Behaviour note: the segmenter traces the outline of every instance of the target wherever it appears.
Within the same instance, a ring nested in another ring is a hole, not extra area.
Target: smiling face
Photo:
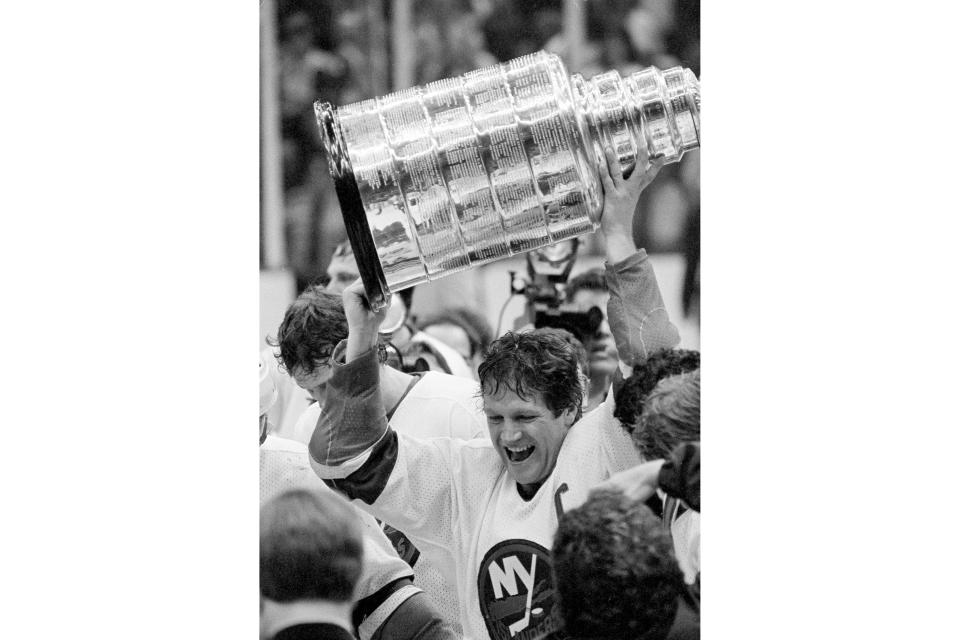
[[[552,471],[556,463],[562,443],[576,416],[575,408],[568,409],[557,416],[546,406],[540,394],[532,394],[526,400],[503,385],[496,394],[484,395],[484,408],[491,440],[513,479],[520,485],[529,485],[542,483]]]

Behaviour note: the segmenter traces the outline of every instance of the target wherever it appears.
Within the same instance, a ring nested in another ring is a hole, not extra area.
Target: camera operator
[[[599,309],[603,319],[595,331],[581,336],[580,339],[587,353],[589,386],[587,411],[603,402],[618,366],[618,355],[615,342],[605,315],[609,293],[602,268],[594,268],[580,274],[570,280],[565,289],[565,299],[574,312],[588,314],[594,308]]]

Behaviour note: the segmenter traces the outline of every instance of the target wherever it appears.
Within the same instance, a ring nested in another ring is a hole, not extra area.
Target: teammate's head
[[[336,248],[326,271],[328,279],[325,290],[338,294],[342,293],[344,289],[360,277],[355,257],[350,242],[342,242]]]
[[[635,366],[631,375],[615,394],[615,416],[619,419],[626,430],[631,433],[635,430],[641,416],[646,398],[661,380],[667,377],[699,369],[700,365],[700,351],[680,349],[668,349],[653,353],[644,363]]]
[[[593,491],[583,505],[564,514],[560,519],[552,549],[555,583],[566,632],[574,638],[593,638],[655,640],[665,639],[678,609],[678,600],[683,588],[683,575],[673,554],[673,543],[659,518],[643,503],[628,498],[618,491]]]
[[[263,597],[280,603],[301,600],[324,600],[336,602],[348,602],[352,600],[363,562],[363,544],[360,524],[356,514],[345,500],[332,492],[322,492],[297,489],[280,494],[263,505],[260,515],[260,590]]]
[[[692,373],[673,376],[661,380],[651,393],[647,396],[639,427],[632,434],[633,441],[644,460],[653,460],[668,457],[675,447],[685,442],[698,442],[700,438],[700,372],[698,368]]]
[[[348,336],[348,327],[340,295],[311,285],[288,308],[278,330],[277,338],[270,343],[280,348],[280,359],[284,368],[295,380],[299,386],[309,392],[312,397],[322,404],[325,398],[326,384],[332,373],[329,360],[336,345]]]
[[[360,278],[359,268],[351,245],[347,240],[337,245],[326,271],[326,284],[324,288],[331,293],[340,294],[351,284]],[[411,309],[414,288],[410,287],[397,293],[403,301],[407,309]]]
[[[603,268],[594,268],[579,274],[568,282],[565,291],[566,301],[578,312],[587,312],[593,307],[597,307],[603,315],[604,319],[595,334],[583,337],[583,343],[589,357],[589,368],[587,372],[591,377],[602,376],[611,376],[617,369],[619,360],[615,341],[606,318],[606,312],[609,295]]]
[[[507,333],[493,342],[478,370],[485,412],[491,439],[512,477],[521,485],[539,484],[552,472],[561,446],[569,428],[580,416],[583,390],[576,355],[570,344],[553,332]]]

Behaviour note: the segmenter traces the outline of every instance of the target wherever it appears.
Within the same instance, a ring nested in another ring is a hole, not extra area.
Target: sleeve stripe
[[[373,504],[384,490],[396,464],[398,451],[398,438],[396,432],[389,427],[383,438],[373,447],[364,454],[367,458],[361,467],[342,478],[325,478],[326,483],[332,488],[352,499],[359,499],[368,504]]]
[[[315,472],[320,478],[326,480],[331,479],[343,479],[360,469],[369,459],[371,454],[387,435],[386,430],[381,437],[372,446],[355,457],[343,463],[336,465],[325,465],[316,460],[312,452],[310,452],[310,463]]]
[[[377,630],[401,604],[414,595],[423,591],[412,584],[408,584],[395,591],[381,604],[359,625],[358,629],[359,635],[361,640],[369,640]]]

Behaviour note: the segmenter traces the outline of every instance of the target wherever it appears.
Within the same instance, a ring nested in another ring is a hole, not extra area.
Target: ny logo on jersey
[[[481,564],[478,579],[478,592],[481,610],[489,633],[493,640],[528,640],[563,637],[558,633],[559,613],[556,608],[549,553],[544,547],[527,540],[513,539],[498,543],[487,552]]]

